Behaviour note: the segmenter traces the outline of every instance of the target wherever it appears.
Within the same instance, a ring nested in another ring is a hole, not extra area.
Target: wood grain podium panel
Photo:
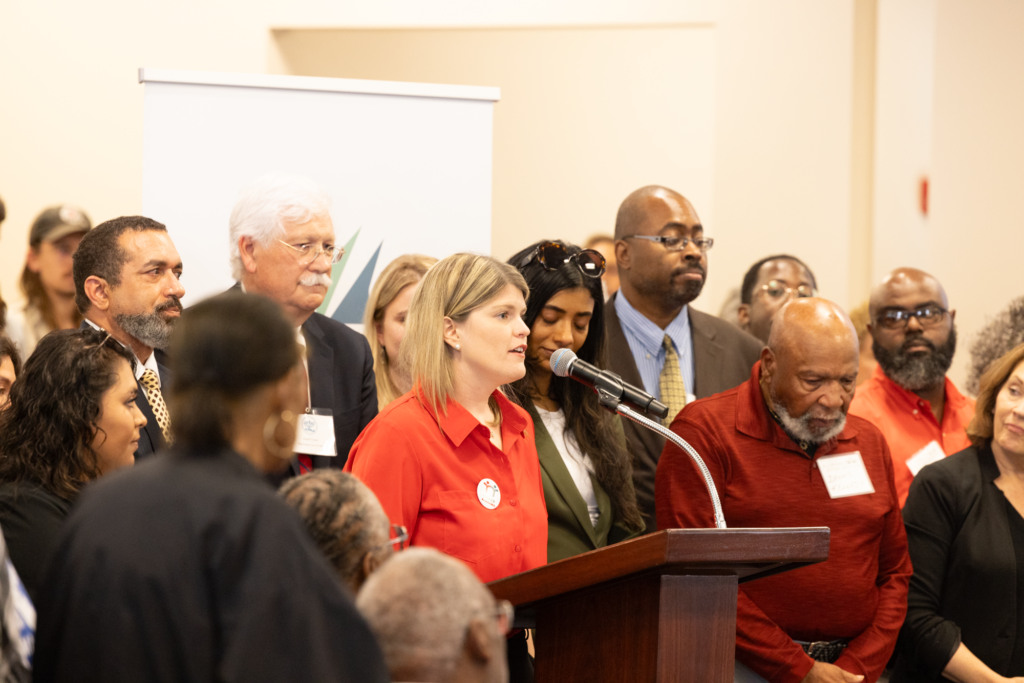
[[[738,583],[828,559],[829,530],[823,527],[794,529],[687,529],[667,530],[554,563],[488,584],[496,597],[509,600],[517,607],[517,624],[521,614],[536,625],[536,683],[598,682],[729,683],[733,680],[737,591]]]

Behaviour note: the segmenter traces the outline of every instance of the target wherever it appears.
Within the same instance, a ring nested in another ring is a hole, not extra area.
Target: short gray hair
[[[464,646],[468,626],[472,620],[494,610],[495,602],[489,591],[462,562],[430,548],[411,548],[395,555],[368,579],[357,596],[356,605],[368,622],[382,650],[393,680],[444,681],[450,679]]]
[[[971,358],[965,390],[972,395],[978,395],[981,377],[992,363],[1020,344],[1024,342],[1024,295],[1015,299],[993,319],[988,322],[979,332],[970,350]]]
[[[239,282],[244,271],[238,244],[241,237],[250,237],[264,247],[284,233],[284,224],[303,224],[311,220],[329,215],[332,201],[328,193],[310,179],[300,176],[271,173],[260,177],[241,191],[231,214],[229,234],[232,275]]]

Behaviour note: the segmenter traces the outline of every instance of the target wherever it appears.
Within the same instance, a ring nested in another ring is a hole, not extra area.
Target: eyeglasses
[[[312,244],[303,244],[298,246],[292,245],[279,239],[277,241],[297,253],[300,265],[309,265],[322,255],[326,255],[330,264],[336,264],[341,260],[345,253],[344,247],[337,247],[326,245],[322,248]]]
[[[606,262],[604,256],[595,250],[585,249],[571,255],[566,247],[555,242],[546,242],[540,244],[531,255],[524,260],[520,267],[525,267],[536,258],[547,271],[555,271],[573,260],[584,276],[592,278],[599,278],[605,271]]]
[[[515,610],[513,605],[508,600],[498,600],[496,602],[494,615],[498,622],[498,628],[502,636],[507,635],[513,627]]]
[[[701,238],[695,239],[684,237],[665,235],[628,235],[621,239],[641,239],[660,243],[670,252],[682,251],[692,242],[702,253],[706,253],[714,245],[714,238]]]
[[[798,298],[803,298],[814,297],[817,293],[814,287],[806,285],[800,285],[794,288],[789,286],[783,282],[778,280],[770,280],[769,282],[761,286],[761,290],[769,297],[776,300],[781,299],[795,293]]]
[[[939,324],[944,318],[948,311],[940,306],[936,305],[928,305],[913,310],[909,310],[895,308],[883,310],[877,317],[877,322],[881,327],[892,330],[906,327],[912,317],[917,318],[918,323],[923,327],[929,327]]]
[[[403,550],[408,539],[409,535],[406,527],[401,525],[391,524],[391,530],[392,538],[385,543],[372,548],[371,551],[375,551],[383,549],[390,546],[397,551]]]

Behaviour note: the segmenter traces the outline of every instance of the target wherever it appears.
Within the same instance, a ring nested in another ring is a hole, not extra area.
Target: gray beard
[[[114,321],[129,335],[147,346],[157,349],[166,349],[169,343],[170,336],[174,326],[174,322],[166,320],[158,313],[148,314],[118,314],[114,316]]]
[[[908,391],[915,392],[934,386],[943,380],[952,362],[956,346],[956,329],[954,325],[950,331],[947,341],[941,346],[936,346],[919,335],[905,341],[904,347],[912,342],[923,341],[929,344],[932,350],[932,354],[916,355],[907,354],[903,347],[893,352],[887,350],[874,341],[872,347],[876,359],[887,377]]]
[[[846,415],[841,413],[837,422],[833,427],[822,433],[817,434],[809,427],[809,421],[817,417],[833,417],[829,415],[814,415],[815,407],[810,408],[803,416],[796,418],[789,414],[776,395],[773,389],[769,389],[776,414],[781,422],[784,429],[794,441],[821,444],[826,442],[839,435],[845,427]]]

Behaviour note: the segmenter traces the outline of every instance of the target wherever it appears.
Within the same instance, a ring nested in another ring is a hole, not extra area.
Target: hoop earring
[[[286,410],[279,414],[271,414],[266,420],[263,431],[263,439],[266,449],[274,456],[283,460],[289,460],[294,453],[291,443],[281,447],[276,438],[276,433],[278,428],[282,422],[288,424],[296,431],[296,416],[290,411]]]

